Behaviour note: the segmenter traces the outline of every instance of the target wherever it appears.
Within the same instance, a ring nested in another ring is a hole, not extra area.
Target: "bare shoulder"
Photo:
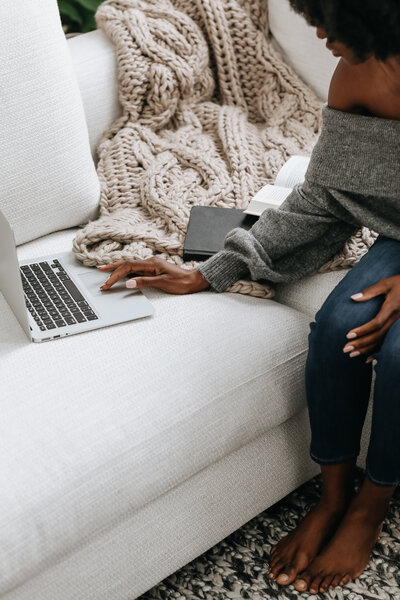
[[[361,106],[364,104],[363,100],[368,94],[368,70],[365,64],[353,66],[347,63],[341,58],[331,80],[328,98],[328,105],[332,108],[348,112],[362,112]]]
[[[338,64],[331,81],[328,99],[328,105],[332,108],[346,112],[397,120],[400,120],[400,86],[393,86],[393,82],[388,76],[386,71],[378,61],[371,59],[356,65],[351,65],[342,59]]]

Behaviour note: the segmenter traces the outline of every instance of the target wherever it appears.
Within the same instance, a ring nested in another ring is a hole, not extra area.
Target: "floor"
[[[278,503],[262,513],[207,552],[165,580],[141,597],[140,600],[259,600],[272,598],[280,600],[294,599],[377,600],[400,600],[400,487],[397,491],[384,524],[383,532],[375,547],[369,564],[359,579],[342,588],[337,588],[324,594],[299,593],[291,586],[285,588],[268,580],[268,558],[271,545],[276,543],[287,532],[293,529],[316,501],[319,495],[321,483],[320,477],[316,477]],[[359,482],[362,475],[359,471]]]

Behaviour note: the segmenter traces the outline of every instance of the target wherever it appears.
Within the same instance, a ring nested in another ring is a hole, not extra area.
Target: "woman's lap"
[[[352,268],[332,291],[316,315],[316,322],[330,315],[334,316],[335,320],[342,321],[345,327],[353,328],[358,327],[374,317],[379,311],[384,299],[382,295],[364,302],[356,302],[351,299],[351,295],[361,292],[366,288],[373,285],[382,279],[396,275],[400,275],[400,242],[384,236],[379,236],[375,243],[356,265]]]
[[[306,387],[312,434],[311,457],[321,464],[337,464],[358,455],[362,428],[370,396],[373,365],[365,363],[366,356],[351,358],[342,350],[349,341],[346,336],[349,331],[372,320],[379,311],[384,299],[383,295],[359,303],[351,299],[352,294],[361,292],[384,278],[400,275],[400,242],[380,236],[370,250],[333,290],[317,314],[314,322],[310,324],[311,332],[309,338],[310,346],[306,366]],[[397,449],[400,432],[400,411],[397,399],[400,382],[400,318],[389,329],[379,349],[373,354],[377,361],[375,367],[376,375],[372,429],[367,465],[369,478],[378,485],[392,485],[400,479],[400,453]]]

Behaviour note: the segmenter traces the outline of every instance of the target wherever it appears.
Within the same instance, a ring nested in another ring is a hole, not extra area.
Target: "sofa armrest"
[[[95,160],[97,159],[95,149],[102,135],[122,112],[118,97],[117,72],[115,49],[112,43],[100,29],[89,33],[69,38],[68,43],[80,89],[85,111],[92,154]]]

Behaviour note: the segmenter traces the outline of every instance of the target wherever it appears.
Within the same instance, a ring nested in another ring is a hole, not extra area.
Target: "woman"
[[[372,228],[380,234],[372,248],[333,290],[311,324],[306,372],[306,386],[312,436],[310,455],[321,467],[323,488],[320,500],[296,529],[271,549],[270,577],[283,585],[293,584],[298,591],[325,592],[328,588],[344,584],[362,574],[380,532],[389,502],[400,479],[400,106],[400,8],[398,0],[290,0],[293,7],[317,28],[317,37],[328,39],[327,47],[341,59],[332,79],[327,106],[323,110],[323,125],[321,135],[314,149],[304,184],[297,186],[279,209],[267,209],[249,232],[237,228],[226,237],[225,249],[194,270],[185,270],[156,258],[143,261],[126,261],[100,267],[103,271],[114,271],[101,289],[106,290],[129,273],[140,275],[126,282],[129,288],[157,287],[174,294],[194,293],[211,287],[222,292],[242,277],[276,282],[293,281],[313,272],[339,251],[352,233],[362,225]],[[365,480],[356,496],[354,492],[355,468],[361,433],[370,394],[373,358],[377,360],[373,418]]]

